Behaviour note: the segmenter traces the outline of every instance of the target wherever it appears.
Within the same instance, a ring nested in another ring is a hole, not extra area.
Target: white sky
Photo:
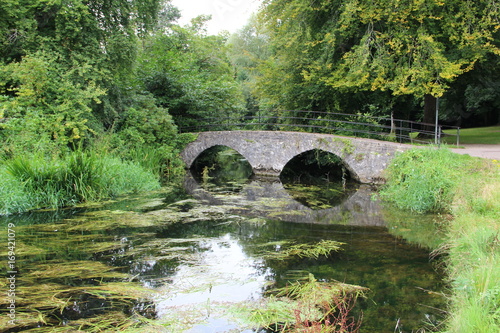
[[[203,14],[208,15],[212,15],[212,20],[207,23],[207,32],[210,34],[217,34],[222,31],[226,30],[233,33],[244,26],[247,22],[251,14],[257,11],[263,0],[171,0],[173,5],[180,9],[182,17],[178,22],[181,25],[188,24],[192,18],[196,17]]]

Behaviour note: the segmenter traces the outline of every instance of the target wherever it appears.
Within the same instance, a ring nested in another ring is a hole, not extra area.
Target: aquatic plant
[[[358,298],[364,297],[368,289],[358,286],[341,283],[337,281],[323,282],[318,281],[311,273],[305,279],[296,281],[282,288],[271,290],[272,295],[262,303],[253,308],[240,309],[240,315],[246,313],[249,322],[255,327],[261,327],[278,332],[326,332],[339,333],[358,332],[361,322],[361,318],[354,318],[351,312]]]
[[[341,250],[341,246],[345,244],[343,243],[331,240],[321,240],[320,242],[313,244],[302,243],[300,244],[287,245],[286,243],[281,243],[285,245],[283,250],[275,251],[268,251],[263,254],[263,258],[267,259],[276,260],[283,260],[295,258],[306,258],[317,259],[321,257],[327,257],[333,252],[337,252]],[[268,244],[263,244],[266,246]]]

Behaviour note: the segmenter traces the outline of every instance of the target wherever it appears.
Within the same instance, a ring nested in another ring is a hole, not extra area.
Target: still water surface
[[[338,281],[368,288],[365,298],[358,300],[353,316],[362,316],[361,332],[413,332],[429,323],[439,323],[446,300],[438,293],[444,290],[443,277],[429,255],[430,249],[397,236],[429,232],[423,238],[439,234],[434,228],[433,216],[412,216],[407,213],[401,215],[382,207],[374,197],[376,193],[370,186],[354,185],[342,192],[335,186],[285,185],[275,180],[256,179],[234,183],[198,182],[188,175],[182,187],[165,189],[145,196],[131,197],[96,207],[57,213],[43,212],[1,218],[2,225],[16,224],[17,266],[19,270],[17,308],[18,325],[11,331],[34,329],[47,332],[64,331],[70,327],[96,331],[101,327],[143,327],[142,331],[161,332],[259,332],[248,319],[248,311],[266,302],[268,291],[311,276],[322,282]],[[341,250],[316,259],[302,258],[273,259],[270,253],[280,253],[292,244],[317,244],[325,239],[343,243]],[[4,315],[0,326],[8,327]]]

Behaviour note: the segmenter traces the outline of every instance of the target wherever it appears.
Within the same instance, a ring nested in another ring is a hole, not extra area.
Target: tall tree
[[[499,26],[499,8],[494,0],[378,0],[370,1],[348,0],[267,0],[260,16],[272,33],[273,42],[276,46],[279,60],[288,63],[292,61],[300,63],[301,75],[304,80],[322,83],[337,90],[389,91],[394,96],[409,95],[422,99],[427,96],[426,102],[432,106],[434,97],[440,97],[459,76],[469,71],[489,54],[500,54],[496,39]],[[433,108],[427,108],[425,119],[432,118]]]
[[[118,99],[109,98],[114,91],[118,95],[123,95],[127,88],[121,86],[121,82],[128,82],[135,62],[138,38],[146,36],[150,30],[156,26],[156,18],[162,4],[162,0],[91,0],[87,1],[77,0],[5,0],[0,5],[0,95],[0,105],[5,117],[12,118],[5,126],[11,138],[24,128],[38,128],[34,134],[46,137],[48,141],[57,141],[61,144],[69,143],[80,139],[90,132],[91,127],[98,129],[102,121],[112,123],[117,111],[123,111]],[[36,136],[25,141],[38,141]]]
[[[241,85],[241,89],[245,97],[248,115],[255,115],[260,108],[257,97],[253,91],[256,79],[259,75],[258,67],[269,58],[271,54],[269,46],[269,36],[263,32],[259,24],[255,15],[253,15],[245,26],[235,33],[230,36],[227,42],[229,58],[234,69],[236,78]]]

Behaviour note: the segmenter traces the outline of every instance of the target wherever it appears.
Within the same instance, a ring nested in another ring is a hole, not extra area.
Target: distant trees
[[[197,17],[189,27],[172,26],[166,31],[152,36],[145,40],[138,65],[137,77],[144,90],[152,94],[160,106],[168,108],[169,112],[174,118],[177,125],[187,127],[210,121],[209,117],[222,117],[238,114],[244,110],[244,103],[242,94],[239,87],[234,78],[234,73],[227,56],[227,49],[225,45],[227,37],[205,35],[203,26],[208,17]]]

